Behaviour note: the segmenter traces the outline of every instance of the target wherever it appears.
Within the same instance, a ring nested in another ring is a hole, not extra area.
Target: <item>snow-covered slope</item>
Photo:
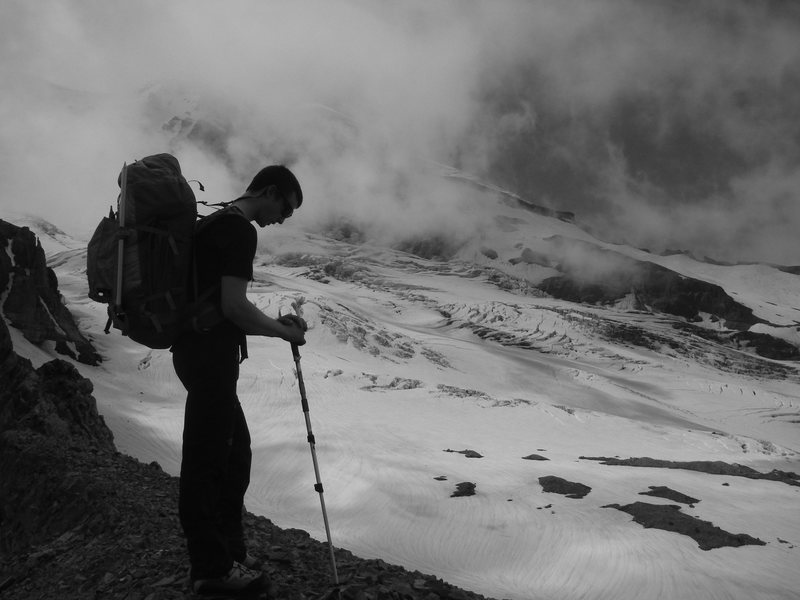
[[[555,268],[509,258],[548,248],[546,239],[556,235],[582,240],[716,284],[776,329],[796,330],[800,278],[763,266],[722,267],[700,263],[684,256],[658,257],[627,247],[609,247],[568,222],[501,203],[492,222],[450,262],[433,261],[378,246],[350,244],[284,227],[264,231],[250,298],[271,315],[302,298],[310,329],[302,360],[334,543],[361,555],[378,557],[440,576],[456,584],[497,598],[536,599],[615,598],[795,598],[800,585],[800,487],[787,483],[686,470],[607,465],[580,457],[647,457],[675,461],[722,461],[750,466],[760,472],[800,470],[800,380],[796,363],[766,359],[676,326],[680,318],[616,304],[600,307],[549,298],[528,284],[559,273]],[[104,336],[105,308],[86,299],[85,258],[79,249],[54,250],[50,258],[70,310],[106,359],[100,367],[77,366],[95,385],[95,396],[121,450],[146,461],[157,460],[169,473],[178,473],[184,395],[166,351],[149,351],[114,333]],[[250,338],[250,359],[243,364],[238,392],[250,425],[255,456],[247,506],[282,526],[303,528],[322,540],[324,533],[289,345],[273,339]],[[734,534],[746,534],[766,544],[703,550],[688,536],[636,524],[627,513],[608,507],[635,503],[676,504],[673,500],[639,495],[661,485],[700,500],[681,510]],[[553,475],[592,488],[580,499],[544,491],[539,478]],[[40,363],[50,356],[16,336],[17,351]],[[475,496],[450,497],[461,482],[475,483]],[[535,453],[548,460],[524,460]]]

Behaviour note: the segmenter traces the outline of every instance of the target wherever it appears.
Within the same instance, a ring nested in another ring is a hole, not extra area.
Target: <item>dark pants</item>
[[[242,560],[246,554],[242,524],[243,498],[249,484],[251,461],[250,434],[236,392],[239,369],[239,344],[229,336],[189,335],[178,341],[173,348],[173,361],[176,373],[187,391],[183,438],[183,449],[180,479],[179,516],[186,538],[193,579],[219,577],[230,569],[234,560]]]

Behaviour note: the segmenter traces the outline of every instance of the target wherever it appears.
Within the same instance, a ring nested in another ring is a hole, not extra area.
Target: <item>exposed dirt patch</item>
[[[468,458],[483,458],[483,455],[482,455],[476,451],[469,449],[462,450],[458,451],[450,449],[447,449],[443,452],[454,453],[464,454],[463,455]]]
[[[733,463],[726,463],[722,461],[675,461],[656,459],[645,457],[623,459],[608,457],[592,457],[580,456],[580,460],[591,460],[598,461],[605,465],[641,467],[691,470],[710,474],[731,476],[778,481],[794,486],[800,486],[800,475],[792,472],[782,471],[776,469],[767,473],[762,473],[744,465]]]
[[[456,490],[449,497],[464,497],[471,496],[475,495],[476,491],[476,484],[472,482],[463,482],[456,484]]]
[[[689,505],[693,505],[701,501],[700,500],[681,493],[664,486],[650,486],[650,491],[646,492],[640,492],[640,495],[644,495],[664,498],[667,499]]]
[[[545,476],[539,478],[539,482],[545,492],[556,493],[564,495],[569,498],[576,499],[583,498],[591,492],[591,487],[577,482],[571,482],[559,477],[553,476]]]
[[[682,513],[679,506],[673,505],[659,505],[639,502],[626,505],[612,504],[603,507],[616,509],[632,515],[635,521],[647,528],[655,528],[673,532],[688,536],[695,540],[701,549],[708,550],[723,547],[737,547],[745,545],[767,545],[763,541],[745,534],[731,534],[710,523]]]
[[[551,460],[541,455],[537,454],[534,453],[527,456],[522,457],[523,460],[542,461],[548,461]]]

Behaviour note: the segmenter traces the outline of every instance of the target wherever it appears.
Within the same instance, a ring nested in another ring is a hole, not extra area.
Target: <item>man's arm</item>
[[[304,332],[301,327],[283,323],[266,315],[247,299],[246,292],[248,281],[242,278],[231,276],[222,276],[221,281],[221,308],[223,315],[249,335],[259,335],[271,337],[279,337],[293,344],[301,345],[305,343]]]

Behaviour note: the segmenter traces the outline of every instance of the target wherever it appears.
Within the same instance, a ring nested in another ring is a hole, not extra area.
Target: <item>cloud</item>
[[[33,9],[19,2],[4,21],[3,68],[8,77],[22,84],[15,96],[3,100],[4,121],[0,135],[4,157],[1,192],[5,201],[35,209],[84,230],[92,224],[94,203],[108,204],[116,196],[115,179],[122,161],[166,149],[172,132],[161,130],[161,123],[188,110],[219,129],[218,141],[229,161],[222,166],[206,144],[205,151],[190,143],[174,146],[188,174],[198,173],[218,200],[231,198],[267,159],[293,163],[311,201],[322,204],[320,213],[343,207],[378,217],[397,204],[394,214],[408,212],[409,205],[435,202],[426,161],[445,158],[454,137],[459,136],[472,109],[470,93],[476,74],[475,22],[459,17],[456,2],[429,10],[422,2],[378,10],[369,2],[193,2],[145,3],[53,1]],[[64,100],[75,95],[78,105]]]
[[[565,3],[537,13],[544,21],[527,40],[506,50],[501,68],[495,70],[483,94],[490,109],[474,137],[488,141],[489,173],[523,194],[563,210],[571,210],[606,236],[656,248],[685,247],[726,259],[798,262],[800,251],[792,250],[790,237],[768,242],[758,236],[784,236],[790,227],[780,227],[773,215],[780,213],[782,222],[800,226],[800,209],[786,210],[786,194],[796,200],[798,192],[788,191],[800,167],[800,7],[790,2],[673,2],[652,3],[611,1]],[[770,190],[777,186],[784,190],[781,211]],[[754,214],[766,226],[759,235],[752,226]]]
[[[658,248],[685,244],[720,257],[800,262],[789,232],[800,224],[796,198],[800,72],[800,18],[790,2],[719,1],[644,3],[627,0],[546,1],[525,0],[376,3],[364,0],[255,1],[174,0],[170,1],[46,0],[32,4],[17,0],[6,3],[0,30],[0,70],[13,89],[0,100],[0,198],[53,217],[62,227],[86,232],[116,195],[116,174],[123,161],[170,148],[179,155],[186,173],[205,182],[210,200],[230,199],[266,161],[286,162],[299,174],[309,202],[293,221],[308,227],[341,217],[373,228],[375,236],[403,237],[404,230],[449,228],[463,236],[482,216],[464,208],[465,192],[440,181],[435,164],[454,165],[559,209],[573,211],[605,234]],[[204,129],[161,128],[165,120],[188,112],[203,119]],[[740,236],[734,245],[725,235],[733,230]]]

